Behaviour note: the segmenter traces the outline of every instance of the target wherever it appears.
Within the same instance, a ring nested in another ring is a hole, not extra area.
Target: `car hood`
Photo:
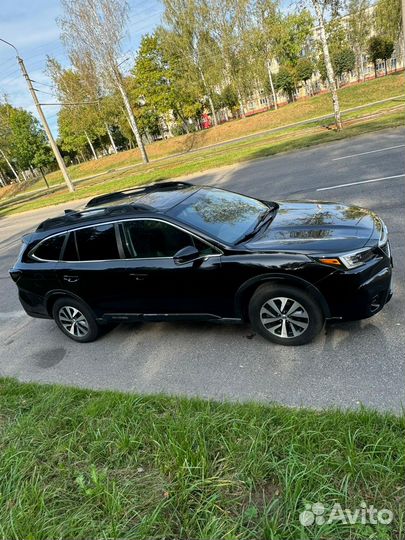
[[[286,250],[298,252],[315,253],[336,253],[352,251],[363,247],[375,237],[377,243],[382,225],[378,217],[372,211],[355,206],[348,206],[337,203],[321,202],[299,202],[281,201],[276,215],[270,225],[246,244],[247,248],[261,251]]]

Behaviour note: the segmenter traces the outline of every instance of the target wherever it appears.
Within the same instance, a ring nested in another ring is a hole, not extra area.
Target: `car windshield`
[[[169,215],[208,234],[208,235],[227,244],[233,244],[253,230],[264,214],[268,212],[269,207],[260,201],[238,194],[218,189],[202,188],[170,210]]]

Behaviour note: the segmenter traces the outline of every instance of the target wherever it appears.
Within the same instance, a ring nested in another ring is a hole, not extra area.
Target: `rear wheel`
[[[252,326],[256,332],[274,343],[285,345],[302,345],[311,342],[321,330],[324,324],[324,318],[321,308],[314,298],[305,291],[295,287],[269,284],[260,286],[250,300],[249,309],[249,315]]]
[[[96,321],[94,316],[86,305],[74,299],[66,297],[57,300],[53,307],[53,317],[57,325],[65,335],[78,342],[90,342],[96,340],[99,334],[100,330],[99,326]]]

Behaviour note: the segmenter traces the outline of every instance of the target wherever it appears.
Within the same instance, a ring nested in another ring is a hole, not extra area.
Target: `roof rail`
[[[70,210],[62,216],[48,219],[41,223],[39,225],[36,230],[41,231],[81,222],[93,219],[96,217],[101,217],[125,214],[136,212],[148,211],[152,209],[149,205],[131,203],[114,207],[107,207],[90,210],[80,210],[76,211]]]
[[[175,182],[167,181],[165,182],[158,182],[135,188],[128,190],[115,192],[99,196],[93,198],[86,204],[86,208],[97,206],[108,203],[138,194],[146,193],[168,189],[168,190],[183,189],[194,185],[187,182]]]

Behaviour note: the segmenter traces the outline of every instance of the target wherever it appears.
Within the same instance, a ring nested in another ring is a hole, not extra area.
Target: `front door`
[[[119,223],[119,236],[125,257],[127,298],[125,303],[132,312],[143,313],[151,317],[161,314],[180,315],[219,314],[217,291],[220,286],[221,276],[221,259],[219,250],[184,230],[161,219],[141,218]],[[195,246],[199,252],[199,257],[192,261],[180,264],[175,261],[174,256],[178,251],[187,246]]]

